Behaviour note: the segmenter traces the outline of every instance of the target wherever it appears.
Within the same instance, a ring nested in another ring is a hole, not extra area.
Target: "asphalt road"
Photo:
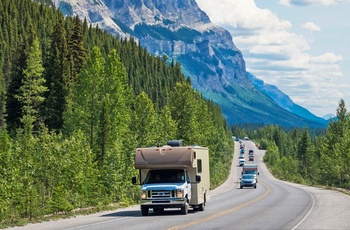
[[[241,169],[238,165],[239,145],[235,146],[235,155],[230,176],[225,183],[211,192],[211,198],[208,202],[203,212],[195,212],[190,209],[188,215],[181,215],[179,210],[167,210],[162,214],[155,215],[152,210],[148,216],[142,216],[138,205],[122,209],[55,221],[51,221],[12,228],[10,229],[47,230],[66,229],[75,230],[104,229],[130,229],[134,230],[161,229],[173,230],[180,229],[251,229],[289,229],[293,230],[300,229],[350,229],[350,197],[339,192],[299,185],[277,180],[271,175],[263,163],[262,158],[264,151],[257,149],[251,141],[244,141],[246,159],[248,164],[248,149],[254,149],[255,155],[255,161],[259,166],[259,181],[256,189],[252,188],[239,189],[239,178],[241,174]]]

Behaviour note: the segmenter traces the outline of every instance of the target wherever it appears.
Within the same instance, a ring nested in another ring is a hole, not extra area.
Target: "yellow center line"
[[[261,200],[267,196],[271,192],[270,187],[266,184],[260,181],[259,184],[261,183],[266,189],[266,192],[262,195],[248,202],[243,204],[224,211],[214,215],[204,218],[193,221],[186,224],[181,225],[170,228],[167,230],[173,230],[182,229],[188,227],[214,219],[231,213],[241,209],[257,202]]]

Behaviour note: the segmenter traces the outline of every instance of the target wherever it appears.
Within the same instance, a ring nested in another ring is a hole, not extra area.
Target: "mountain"
[[[273,99],[256,87],[248,76],[241,51],[234,44],[231,34],[222,28],[212,24],[206,13],[202,11],[194,0],[57,0],[52,0],[56,7],[60,9],[66,15],[76,14],[82,18],[86,18],[91,23],[105,29],[109,32],[123,38],[132,36],[153,55],[167,56],[169,61],[173,59],[181,63],[184,74],[190,77],[193,87],[199,91],[206,98],[220,105],[229,124],[248,123],[279,124],[283,126],[309,126],[324,127],[324,123],[300,116],[282,107]]]
[[[327,120],[333,119],[336,119],[336,115],[332,114],[327,114],[321,117],[324,119]]]
[[[321,118],[316,116],[306,109],[296,104],[291,100],[289,96],[285,94],[281,91],[275,86],[273,85],[267,84],[263,81],[257,78],[252,74],[248,72],[247,73],[248,78],[252,81],[253,85],[262,92],[269,96],[271,98],[280,106],[288,111],[298,115],[312,121],[322,123],[326,125],[328,122],[329,117],[327,119],[323,117]]]

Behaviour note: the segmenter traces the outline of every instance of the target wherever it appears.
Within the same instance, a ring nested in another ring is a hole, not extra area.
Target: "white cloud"
[[[337,63],[342,60],[342,56],[341,55],[337,55],[333,53],[325,53],[325,54],[318,56],[312,57],[310,61],[314,63],[320,64],[333,63]]]
[[[291,23],[287,21],[282,21],[277,18],[270,10],[266,9],[260,9],[256,7],[254,0],[240,0],[236,1],[228,0],[213,1],[203,0],[196,0],[201,9],[205,11],[209,16],[212,22],[218,25],[220,25],[229,30],[234,28],[237,32],[241,29],[247,30],[251,30],[257,34],[260,30],[268,30],[288,29],[291,27]]]
[[[308,30],[315,31],[319,31],[321,30],[319,26],[312,22],[309,22],[305,23],[301,26],[304,28]]]
[[[320,116],[329,113],[334,113],[337,103],[342,96],[341,89],[342,85],[338,79],[343,76],[339,66],[342,56],[330,52],[314,56],[309,53],[311,48],[308,39],[301,35],[291,32],[292,22],[285,20],[281,20],[271,11],[267,9],[261,9],[256,6],[254,0],[196,0],[198,4],[209,16],[212,22],[226,29],[232,34],[234,42],[242,52],[246,62],[247,70],[267,83],[272,84],[276,86],[290,97],[296,103],[308,109],[312,112]],[[341,2],[342,1],[311,0],[307,1],[299,0],[281,1],[281,3],[298,4],[323,4],[323,5]],[[303,25],[304,28],[314,31],[320,31],[320,27],[314,23],[308,22]]]
[[[280,0],[280,4],[282,5],[289,6],[300,6],[317,5],[325,5],[325,6],[337,4],[348,1],[346,0]]]

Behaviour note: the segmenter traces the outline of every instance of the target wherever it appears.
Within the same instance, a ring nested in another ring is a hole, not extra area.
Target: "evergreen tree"
[[[5,128],[5,124],[6,106],[6,85],[4,77],[1,71],[0,73],[0,131],[4,129]],[[1,66],[0,64],[0,69],[2,69]]]
[[[78,74],[79,74],[86,60],[87,56],[87,51],[85,47],[84,46],[84,40],[82,28],[82,23],[78,16],[74,16],[74,24],[72,29],[72,33],[70,37],[68,42],[69,52],[71,55],[69,60],[70,62],[70,73],[71,81],[68,82],[75,82]],[[69,84],[67,88],[70,88]]]
[[[7,98],[6,105],[7,119],[6,117],[7,126],[11,134],[15,129],[20,127],[20,117],[22,117],[22,112],[21,108],[22,106],[16,97],[17,94],[19,94],[19,88],[22,86],[23,72],[26,67],[26,61],[27,55],[26,50],[32,40],[33,33],[29,32],[30,33],[24,35],[23,41],[19,43],[14,54],[12,58],[13,65],[12,66],[11,75],[7,78],[9,78],[8,83]]]
[[[301,175],[305,178],[309,176],[308,172],[310,171],[311,163],[311,159],[313,154],[314,154],[311,150],[310,152],[311,146],[311,142],[310,137],[308,131],[308,129],[304,129],[302,133],[302,136],[300,141],[298,144],[297,158],[298,158],[300,166],[300,171]]]
[[[341,167],[343,159],[340,158],[341,153],[335,150],[337,144],[343,140],[345,134],[347,129],[349,129],[349,116],[346,109],[344,100],[341,100],[337,109],[337,114],[338,120],[336,121],[332,120],[329,124],[322,146],[320,155],[321,177],[324,183],[333,186],[338,186],[340,182],[342,175],[341,176],[342,171]]]
[[[65,109],[67,98],[70,91],[70,87],[73,85],[70,81],[68,59],[68,52],[65,29],[64,30],[62,18],[60,19],[56,25],[52,34],[51,39],[51,43],[50,50],[47,61],[45,71],[46,80],[49,91],[45,105],[46,109],[45,114],[46,119],[45,123],[47,124],[49,129],[58,130],[62,129],[63,123],[63,112]]]
[[[339,169],[339,186],[346,189],[350,189],[350,125],[348,124],[342,139],[341,139],[335,144],[334,153],[333,155],[338,157],[335,159],[337,166]]]
[[[23,72],[24,77],[22,83],[22,85],[19,90],[19,93],[16,98],[20,101],[23,106],[22,109],[23,116],[20,121],[24,124],[26,134],[32,133],[34,122],[39,121],[39,106],[43,103],[44,99],[43,95],[48,89],[44,86],[45,80],[42,75],[44,69],[42,65],[42,56],[39,44],[38,38],[35,38],[32,43],[28,50],[28,56],[26,62],[26,68]]]

